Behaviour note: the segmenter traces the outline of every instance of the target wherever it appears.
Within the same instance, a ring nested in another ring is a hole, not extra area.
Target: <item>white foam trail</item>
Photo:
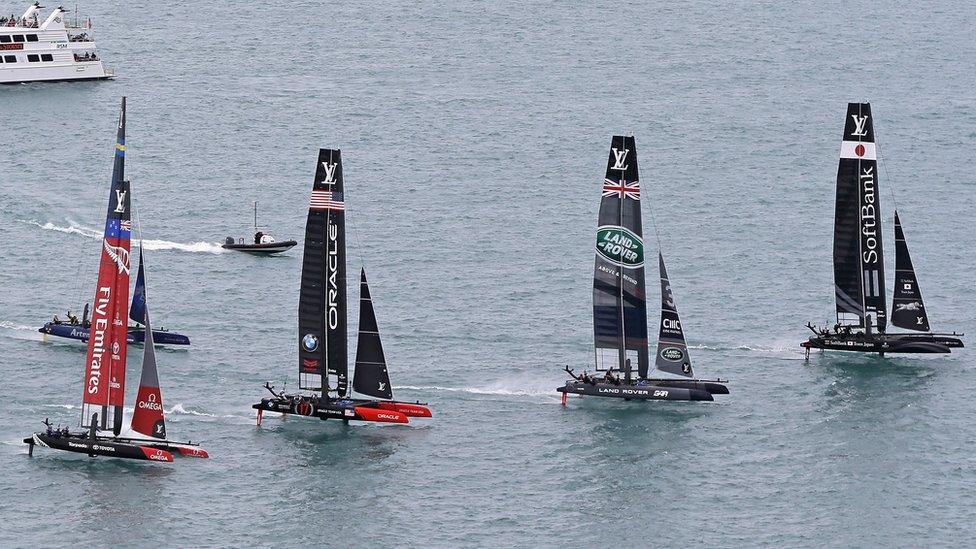
[[[184,415],[191,415],[195,416],[219,418],[220,417],[228,418],[245,417],[231,414],[221,416],[214,414],[203,412],[185,408],[182,403],[177,403],[169,410],[164,410],[164,414],[171,415],[175,414]]]
[[[510,389],[502,387],[454,387],[432,386],[397,386],[398,389],[411,390],[434,391],[459,392],[482,395],[509,396],[550,396],[555,393],[553,385],[552,390],[520,389]]]
[[[187,243],[181,243],[162,240],[147,239],[141,241],[146,250],[177,250],[196,253],[206,253],[219,254],[225,251],[220,244],[202,241]],[[46,230],[50,230],[70,234],[77,234],[92,239],[99,240],[103,237],[101,231],[78,225],[68,220],[71,225],[66,227],[56,225],[50,222],[42,223],[35,220],[17,220],[25,223],[30,224]],[[133,245],[138,246],[139,240],[133,240]]]
[[[201,241],[190,243],[179,243],[160,240],[142,240],[142,245],[145,249],[152,250],[177,250],[198,253],[206,253],[219,254],[225,251],[220,244]]]
[[[64,233],[72,234],[76,234],[94,239],[101,239],[101,234],[97,230],[84,227],[72,226],[65,227],[54,225],[53,223],[49,222],[41,224],[35,220],[17,220],[25,223],[30,224],[46,230],[51,230]]]
[[[36,331],[35,327],[20,325],[7,321],[0,321],[0,328],[15,330],[32,331]]]

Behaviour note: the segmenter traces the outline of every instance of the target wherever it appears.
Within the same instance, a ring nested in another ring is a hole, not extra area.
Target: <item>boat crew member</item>
[[[61,322],[58,316],[55,314],[53,317],[53,323],[56,324],[60,324]]]
[[[79,324],[77,316],[73,315],[69,309],[67,312],[67,316],[70,324],[73,325],[77,325]]]
[[[263,232],[259,231],[255,233],[254,238],[254,243],[256,244],[260,244],[261,242],[262,237],[264,236]]]

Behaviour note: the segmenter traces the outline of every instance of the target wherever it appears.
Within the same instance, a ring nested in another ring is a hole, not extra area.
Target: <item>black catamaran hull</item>
[[[302,397],[295,395],[286,395],[282,398],[265,398],[259,403],[252,405],[253,409],[258,410],[258,424],[260,425],[264,411],[318,418],[322,420],[337,419],[347,422],[351,420],[373,422],[398,423],[409,423],[408,417],[432,417],[430,410],[422,403],[405,403],[401,402],[358,399],[323,399],[315,397]]]
[[[92,438],[87,435],[72,434],[64,435],[57,435],[42,433],[36,433],[31,437],[25,438],[24,442],[29,445],[29,452],[32,456],[34,445],[40,445],[54,449],[89,455],[90,457],[103,456],[150,461],[173,462],[173,456],[169,451],[144,444],[131,442],[121,442],[122,439],[103,437]]]
[[[712,393],[704,385],[698,388],[689,386],[641,385],[619,385],[604,383],[591,384],[579,381],[568,381],[565,386],[555,389],[565,395],[574,394],[589,396],[620,398],[631,400],[665,400],[688,401],[713,401]],[[724,393],[715,390],[719,394],[728,394],[728,389],[722,386]],[[680,383],[691,384],[693,381],[679,381]],[[707,385],[719,385],[714,382]]]
[[[964,348],[963,342],[953,334],[876,334],[872,335],[858,334],[852,335],[833,335],[813,337],[800,345],[808,350],[813,349],[835,350],[883,354],[888,353],[927,353],[950,353],[952,348]]]
[[[37,330],[42,334],[87,342],[89,337],[90,328],[76,324],[57,324],[49,322]],[[158,345],[189,345],[190,341],[187,335],[158,329],[153,331],[154,343]],[[128,343],[144,343],[145,337],[145,328],[129,326],[127,334]]]
[[[292,240],[261,244],[225,244],[221,247],[225,249],[241,251],[256,254],[271,254],[284,252],[297,245],[297,241]]]

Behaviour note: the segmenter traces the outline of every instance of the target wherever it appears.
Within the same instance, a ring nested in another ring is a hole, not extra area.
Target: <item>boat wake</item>
[[[24,340],[39,341],[43,341],[43,335],[38,332],[36,327],[21,325],[7,321],[0,321],[0,332],[12,338]]]
[[[501,383],[486,387],[455,387],[433,386],[396,386],[397,389],[421,391],[437,391],[459,393],[465,393],[477,395],[500,396],[529,396],[533,397],[546,396],[557,398],[554,388],[556,384],[552,383],[544,389],[540,388],[517,388],[504,387]]]
[[[214,243],[202,241],[189,243],[183,243],[160,240],[147,239],[141,241],[143,247],[147,250],[176,250],[194,253],[205,253],[220,254],[226,252],[219,243]],[[102,231],[76,224],[68,219],[69,226],[60,226],[50,222],[42,223],[35,220],[17,220],[23,223],[33,225],[42,229],[69,234],[75,234],[99,241],[102,237]],[[137,246],[140,241],[133,239],[133,246]]]

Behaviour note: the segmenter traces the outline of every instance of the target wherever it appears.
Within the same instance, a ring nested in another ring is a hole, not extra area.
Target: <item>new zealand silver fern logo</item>
[[[129,274],[129,250],[126,249],[120,246],[111,246],[107,240],[103,240],[104,245],[104,249],[110,258],[114,261],[118,268],[118,272]]]

